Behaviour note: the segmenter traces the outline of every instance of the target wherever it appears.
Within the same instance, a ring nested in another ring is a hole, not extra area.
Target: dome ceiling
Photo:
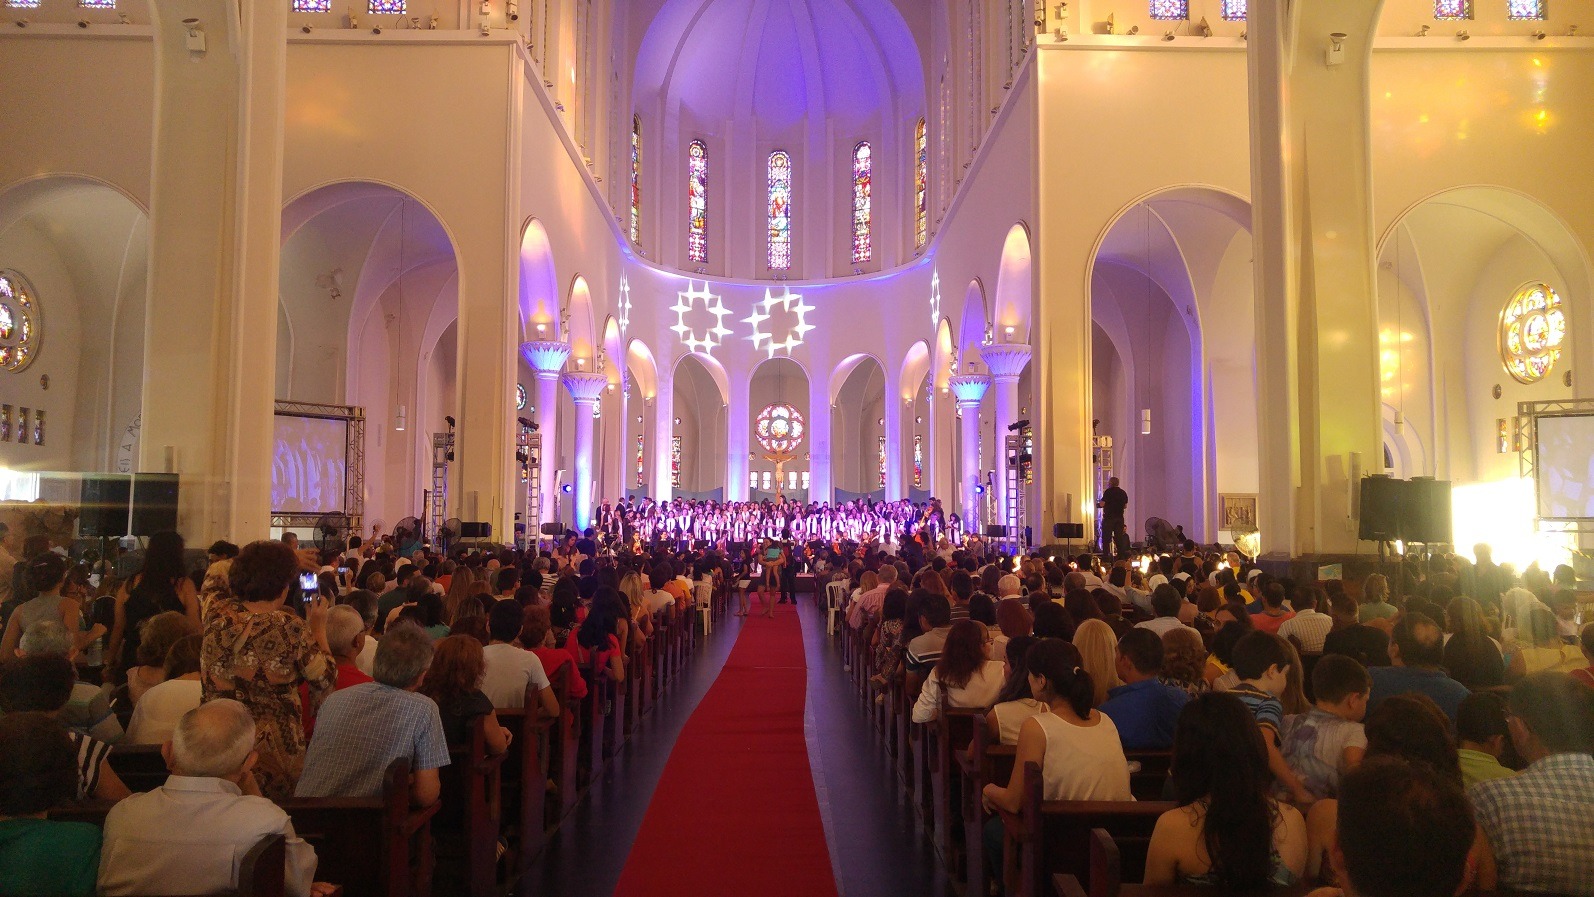
[[[827,121],[842,129],[877,120],[900,120],[921,114],[925,106],[922,64],[916,42],[894,5],[878,0],[668,0],[650,25],[641,46],[635,74],[635,96],[658,98],[667,114],[680,115],[706,123],[756,119],[761,133],[780,133],[808,122]]]

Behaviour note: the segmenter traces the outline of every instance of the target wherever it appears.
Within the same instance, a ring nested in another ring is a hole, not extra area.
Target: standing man
[[[1123,557],[1129,552],[1130,542],[1127,533],[1124,515],[1129,501],[1126,491],[1121,488],[1119,478],[1112,476],[1097,505],[1102,511],[1102,547],[1103,553],[1115,558]]]

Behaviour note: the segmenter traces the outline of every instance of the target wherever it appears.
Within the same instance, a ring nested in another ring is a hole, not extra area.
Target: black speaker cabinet
[[[178,526],[179,475],[159,473],[137,473],[133,475],[132,496],[131,535],[145,537],[161,532],[176,531]]]
[[[1403,507],[1406,500],[1407,482],[1384,475],[1363,477],[1360,484],[1360,518],[1359,539],[1369,541],[1393,541],[1409,538],[1403,534]]]
[[[132,477],[124,474],[86,474],[81,483],[80,502],[79,536],[89,538],[119,538],[128,534],[132,487]]]
[[[1084,539],[1084,523],[1055,523],[1053,526],[1053,538],[1058,539]]]
[[[1007,534],[1007,527],[999,524],[992,524],[985,527],[984,535],[988,538],[1005,538]]]
[[[461,524],[461,537],[467,539],[490,539],[492,534],[492,527],[490,522],[466,522]]]
[[[1452,536],[1451,483],[1428,477],[1418,477],[1410,480],[1406,487],[1406,499],[1403,509],[1402,531],[1404,540],[1408,542],[1437,543],[1451,543]]]

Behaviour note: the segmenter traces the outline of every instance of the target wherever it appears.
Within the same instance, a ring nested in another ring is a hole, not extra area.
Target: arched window
[[[708,261],[707,236],[707,194],[708,162],[706,145],[701,141],[695,140],[689,145],[688,160],[689,229],[689,260],[700,263]]]
[[[292,11],[298,13],[324,13],[331,12],[331,0],[293,0]]]
[[[14,271],[0,271],[0,370],[18,372],[26,368],[36,358],[43,331],[42,310],[35,295],[22,277]]]
[[[1473,18],[1472,0],[1434,0],[1434,18],[1438,20],[1467,20]]]
[[[368,11],[372,15],[387,14],[405,15],[407,11],[407,0],[369,0]]]
[[[1507,0],[1507,6],[1508,18],[1512,20],[1541,20],[1546,19],[1545,0]]]
[[[789,153],[778,151],[771,154],[768,161],[768,230],[769,234],[768,265],[771,270],[789,270],[792,264],[792,165]]]
[[[1545,283],[1533,283],[1523,287],[1515,293],[1505,307],[1500,318],[1499,345],[1502,362],[1510,375],[1521,383],[1530,384],[1544,379],[1559,359],[1567,328],[1566,316],[1559,295]]]
[[[1188,0],[1150,0],[1150,15],[1153,20],[1185,20],[1189,19]]]
[[[922,117],[918,119],[915,131],[915,248],[922,249],[928,242],[928,144],[926,119]]]
[[[1247,0],[1222,0],[1222,17],[1229,21],[1244,21],[1247,17]]]
[[[860,142],[855,148],[853,156],[853,178],[852,261],[856,264],[872,261],[872,151],[869,142]]]
[[[630,213],[630,238],[633,243],[640,244],[641,175],[642,143],[642,127],[639,115],[634,115],[631,139],[631,160],[630,183],[631,192]]]

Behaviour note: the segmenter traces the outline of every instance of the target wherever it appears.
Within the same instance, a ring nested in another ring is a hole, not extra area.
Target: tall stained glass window
[[[1185,20],[1189,18],[1188,7],[1188,0],[1150,0],[1150,15],[1153,20]]]
[[[636,486],[640,489],[644,487],[645,483],[644,475],[645,469],[645,457],[644,453],[645,443],[643,433],[638,433],[636,440],[635,460],[636,466]]]
[[[682,485],[682,472],[681,468],[682,456],[682,437],[674,436],[671,442],[671,482],[673,487],[678,488]]]
[[[1508,19],[1515,20],[1542,20],[1546,18],[1546,0],[1507,0],[1507,7]]]
[[[928,144],[926,119],[922,117],[917,120],[915,132],[915,247],[921,249],[928,243]]]
[[[689,146],[688,157],[689,241],[689,259],[694,262],[708,262],[707,238],[707,199],[708,157],[706,145],[701,141],[693,140]]]
[[[878,482],[879,488],[884,489],[886,486],[887,474],[887,443],[885,435],[878,437]]]
[[[771,270],[789,270],[792,265],[792,165],[789,153],[778,151],[771,154],[768,161],[768,265]]]
[[[631,139],[631,161],[630,184],[631,192],[630,215],[630,238],[633,243],[640,243],[641,174],[642,127],[639,115],[634,115]]]
[[[1472,0],[1434,0],[1434,18],[1438,20],[1465,20],[1473,18]]]
[[[369,0],[368,11],[372,15],[385,14],[405,15],[407,11],[407,0]]]
[[[922,488],[924,484],[924,437],[921,433],[914,436],[913,461],[914,480],[913,484],[915,488]]]
[[[293,0],[292,11],[303,13],[323,13],[330,12],[332,8],[331,4],[332,0]]]
[[[872,151],[869,142],[861,142],[856,146],[853,156],[853,220],[852,261],[856,264],[872,261]]]
[[[1247,0],[1222,0],[1222,16],[1225,20],[1234,21],[1239,21],[1247,19]]]

